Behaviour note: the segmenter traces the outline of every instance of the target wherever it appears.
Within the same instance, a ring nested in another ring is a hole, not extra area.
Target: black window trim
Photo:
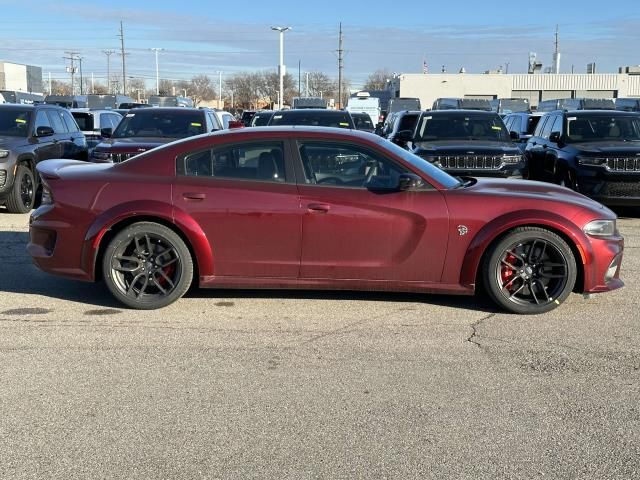
[[[240,142],[231,142],[219,144],[213,144],[208,147],[188,151],[180,154],[176,157],[175,164],[176,171],[175,176],[178,178],[202,179],[206,181],[212,181],[215,183],[225,181],[257,182],[272,185],[287,185],[289,186],[296,185],[293,166],[291,165],[289,148],[287,139],[281,138],[272,139],[268,137],[264,137],[266,138]],[[187,175],[184,171],[184,160],[187,155],[198,154],[209,150],[213,151],[232,148],[239,146],[249,146],[255,144],[259,145],[267,143],[280,143],[282,147],[285,167],[285,177],[284,182],[278,182],[267,180],[231,177],[211,176],[203,176]]]
[[[377,156],[381,155],[379,151],[366,145],[346,140],[336,139],[325,139],[314,137],[299,137],[290,140],[291,144],[291,153],[295,168],[296,182],[299,186],[312,187],[336,188],[366,191],[372,191],[365,187],[334,184],[329,184],[307,183],[307,179],[300,154],[300,142],[341,144],[347,147],[358,147]],[[413,190],[418,192],[431,191],[438,191],[424,175],[422,171],[416,171],[412,168],[405,165],[389,155],[384,155],[384,157],[400,168],[408,172],[419,176],[424,182],[424,187],[419,190]]]

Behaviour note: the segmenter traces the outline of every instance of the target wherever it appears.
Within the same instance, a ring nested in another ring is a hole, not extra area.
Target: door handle
[[[330,204],[320,203],[310,203],[312,204],[308,204],[307,208],[310,212],[315,213],[325,213],[329,212],[330,208]]]
[[[182,194],[184,199],[191,200],[200,201],[205,199],[206,198],[206,194],[205,193],[195,192],[185,192]]]

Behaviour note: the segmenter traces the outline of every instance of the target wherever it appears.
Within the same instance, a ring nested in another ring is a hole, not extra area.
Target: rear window
[[[268,125],[269,121],[271,118],[273,114],[273,112],[267,112],[263,113],[259,112],[255,114],[251,120],[251,126],[264,126]]]
[[[348,112],[326,110],[318,112],[313,112],[302,110],[291,110],[289,111],[276,112],[270,120],[269,125],[293,125],[316,126],[342,128],[353,129],[353,122]]]
[[[526,129],[527,134],[532,135],[533,135],[539,122],[542,117],[540,116],[530,116],[527,121],[527,131]]]
[[[88,112],[72,112],[72,114],[81,131],[94,131],[94,121],[93,114]]]
[[[374,130],[375,128],[372,121],[371,122],[371,117],[367,114],[351,114],[355,125],[358,130]]]

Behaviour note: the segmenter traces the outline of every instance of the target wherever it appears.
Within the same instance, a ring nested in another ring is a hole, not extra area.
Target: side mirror
[[[38,126],[36,130],[36,137],[43,137],[52,136],[54,133],[54,129],[48,126]]]
[[[558,144],[561,143],[561,136],[560,132],[552,132],[550,135],[549,140],[550,142]]]
[[[245,128],[245,124],[241,121],[235,120],[230,120],[228,124],[228,128],[231,129]]]
[[[113,134],[113,128],[102,128],[100,131],[100,135],[105,138],[111,138]]]
[[[519,141],[520,139],[520,135],[518,132],[514,131],[510,131],[510,136],[511,140],[515,141]]]
[[[411,141],[413,137],[413,131],[409,130],[404,130],[397,132],[395,136],[394,137],[394,141],[399,142],[406,142],[404,143]]]
[[[417,190],[421,188],[425,185],[424,181],[418,175],[412,174],[400,174],[398,182],[398,191],[408,191]]]

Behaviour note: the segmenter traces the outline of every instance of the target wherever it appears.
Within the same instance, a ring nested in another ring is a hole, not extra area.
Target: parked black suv
[[[581,111],[558,111],[545,114],[540,121],[533,136],[528,142],[525,153],[528,162],[529,178],[556,183],[578,191],[607,205],[640,205],[640,115],[631,112],[579,110]]]
[[[490,112],[459,110],[422,112],[417,122],[415,131],[410,137],[410,148],[414,153],[453,175],[464,176],[484,176],[521,178],[524,166],[524,159],[498,114]]]
[[[503,117],[503,120],[509,132],[515,132],[518,136],[518,146],[523,154],[525,150],[527,141],[532,137],[534,132],[543,113],[533,113],[519,112],[517,113],[510,113]]]
[[[87,141],[69,111],[58,106],[42,104],[30,105],[4,104],[0,106],[0,204],[4,204],[10,213],[25,213],[33,208],[40,181],[36,173],[35,165],[42,160],[60,158],[87,160]]]
[[[411,132],[412,137],[418,118],[420,117],[421,111],[403,111],[401,112],[395,112],[388,115],[383,127],[381,135],[382,136],[393,143],[404,148],[407,148],[407,131]],[[400,136],[399,132],[406,132]]]
[[[105,139],[94,148],[91,155],[91,161],[101,163],[109,162],[118,163],[144,152],[179,139],[223,129],[213,110],[184,107],[153,107],[151,108],[139,108],[129,111],[115,128],[101,128],[101,134]]]

